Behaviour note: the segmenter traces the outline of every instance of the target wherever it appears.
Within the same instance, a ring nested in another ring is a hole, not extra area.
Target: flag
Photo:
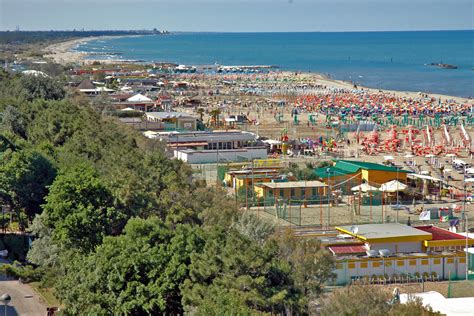
[[[441,222],[448,222],[449,220],[449,215],[445,215],[447,216],[441,216],[440,219]]]
[[[428,220],[432,219],[430,217],[430,212],[431,214],[430,210],[423,210],[419,215],[419,220],[426,221],[424,220]]]

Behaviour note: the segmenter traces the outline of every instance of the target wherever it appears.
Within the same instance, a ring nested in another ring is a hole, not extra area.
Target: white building
[[[238,131],[229,131],[227,132],[186,132],[158,133],[153,135],[149,133],[144,133],[147,137],[159,139],[167,143],[168,147],[173,149],[174,157],[193,164],[224,162],[247,161],[254,159],[267,159],[267,150],[265,146],[257,144],[257,136],[253,133]]]

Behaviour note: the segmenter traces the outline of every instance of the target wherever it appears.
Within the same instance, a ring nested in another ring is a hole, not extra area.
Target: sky
[[[22,30],[47,30],[84,29],[88,30],[121,29],[156,29],[174,31],[237,32],[357,31],[394,31],[417,30],[457,30],[474,29],[474,0],[0,0],[0,30],[14,30],[17,26]]]

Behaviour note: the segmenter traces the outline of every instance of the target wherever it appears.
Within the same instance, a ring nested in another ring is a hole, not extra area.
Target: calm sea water
[[[217,63],[225,65],[277,65],[283,70],[319,72],[340,80],[351,80],[359,84],[375,88],[429,92],[460,96],[474,96],[474,31],[431,31],[429,32],[364,32],[342,33],[180,33],[163,36],[149,36],[92,41],[80,46],[79,50],[91,52],[116,53],[116,58],[162,62],[164,61],[190,65],[211,64]],[[459,69],[444,69],[424,65],[432,62],[441,62],[456,65]]]

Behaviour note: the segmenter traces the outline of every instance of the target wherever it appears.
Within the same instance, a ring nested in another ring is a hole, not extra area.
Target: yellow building
[[[407,174],[411,172],[409,171],[398,168],[375,163],[357,161],[339,160],[332,166],[327,168],[318,168],[314,170],[315,173],[321,181],[333,185],[345,181],[350,180],[346,187],[356,186],[362,182],[366,182],[373,186],[380,185],[393,180],[397,180],[403,183],[407,183]]]
[[[235,170],[226,172],[224,177],[224,181],[228,187],[233,187],[237,192],[240,188],[248,186],[251,190],[252,183],[270,182],[274,179],[279,175],[279,171],[275,169],[246,169],[244,170]]]
[[[265,199],[275,199],[298,200],[318,200],[326,195],[327,193],[326,189],[327,185],[319,181],[291,181],[287,182],[274,182],[258,184],[255,188],[256,197],[262,197]]]
[[[463,250],[466,244],[466,237],[431,225],[415,227],[394,223],[385,224],[371,224],[336,227],[336,230],[342,233],[345,238],[335,237],[323,237],[327,239],[323,244],[336,258],[336,283],[341,285],[349,283],[355,279],[374,279],[399,283],[402,278],[408,282],[419,282],[424,277],[427,281],[435,278],[439,280],[454,279],[465,279],[466,267],[466,256]],[[468,239],[467,244],[474,245],[474,239]]]

